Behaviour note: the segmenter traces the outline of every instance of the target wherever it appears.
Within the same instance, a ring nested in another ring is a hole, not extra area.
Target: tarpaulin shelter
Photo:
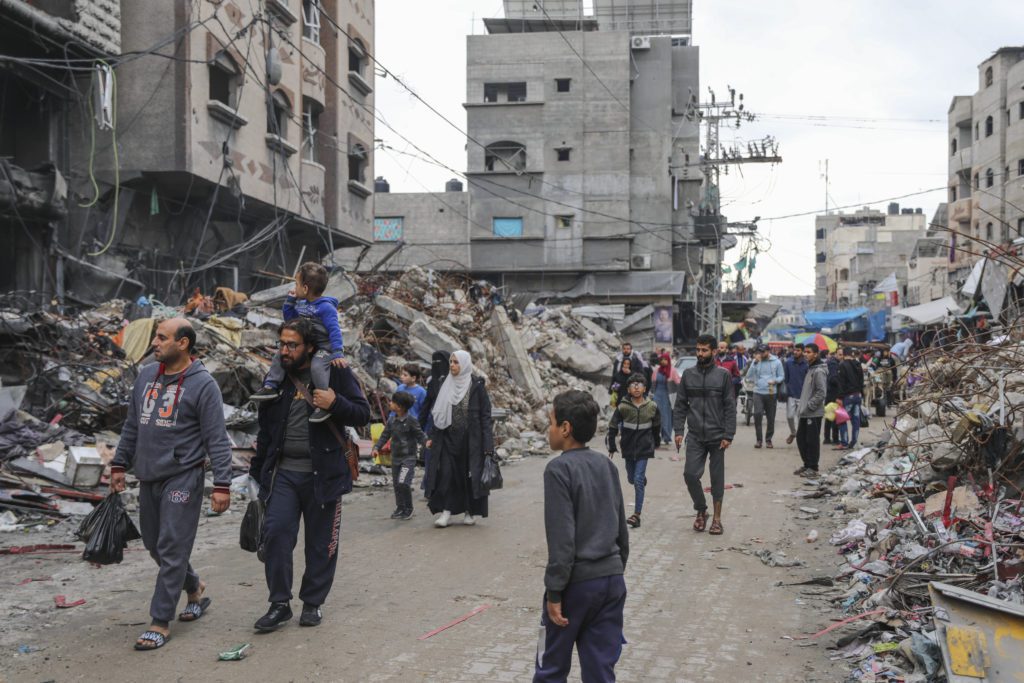
[[[862,307],[858,308],[832,311],[806,311],[804,314],[808,329],[816,329],[833,328],[866,315],[869,309]]]
[[[893,310],[893,326],[897,326],[897,318],[907,318],[919,325],[928,325],[940,323],[946,318],[952,315],[960,315],[963,309],[952,296],[947,297],[916,306]]]

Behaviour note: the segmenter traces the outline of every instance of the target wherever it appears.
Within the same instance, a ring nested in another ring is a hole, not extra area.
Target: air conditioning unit
[[[631,48],[634,50],[649,50],[651,47],[650,37],[646,36],[635,36],[631,38]]]
[[[652,254],[636,254],[631,257],[631,270],[650,270],[652,266]]]

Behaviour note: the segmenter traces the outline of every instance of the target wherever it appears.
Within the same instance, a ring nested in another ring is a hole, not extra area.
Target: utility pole
[[[823,175],[824,181],[825,215],[828,215],[829,210],[828,206],[829,198],[829,159],[824,159],[824,171]]]
[[[722,332],[722,281],[723,239],[729,232],[730,224],[726,223],[720,212],[720,176],[723,171],[727,174],[730,166],[751,163],[781,163],[777,141],[771,136],[747,143],[745,151],[736,145],[724,146],[720,138],[720,128],[723,124],[739,128],[743,122],[753,122],[757,117],[745,109],[743,94],[728,86],[729,98],[718,102],[715,92],[709,87],[710,101],[701,103],[693,93],[685,113],[688,120],[702,122],[705,127],[705,143],[699,164],[704,176],[703,195],[694,220],[695,237],[702,245],[700,280],[696,284],[695,306],[697,327],[701,334],[712,334],[720,339]],[[756,221],[743,226],[756,231]]]

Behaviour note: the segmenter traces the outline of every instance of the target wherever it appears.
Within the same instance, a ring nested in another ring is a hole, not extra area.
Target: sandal
[[[702,532],[705,530],[707,522],[707,517],[706,512],[698,512],[693,525],[693,530],[697,532]]]
[[[641,520],[639,514],[633,514],[626,520],[628,525],[632,528],[639,528],[641,525]]]
[[[720,521],[716,519],[712,521],[712,522],[708,532],[711,535],[722,535],[724,532],[724,528]]]
[[[194,602],[188,602],[186,606],[178,616],[179,621],[188,622],[196,621],[202,617],[212,602],[209,597],[203,597],[198,603]]]
[[[170,635],[165,635],[156,631],[149,630],[143,633],[135,644],[134,649],[140,651],[146,651],[158,649],[164,646],[170,639]],[[147,645],[143,643],[150,643],[153,645]]]

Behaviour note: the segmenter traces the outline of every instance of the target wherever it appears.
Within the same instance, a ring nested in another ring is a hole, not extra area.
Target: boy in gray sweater
[[[549,446],[563,452],[546,466],[544,476],[544,512],[548,551],[548,561],[544,580],[546,588],[534,682],[565,681],[570,671],[574,645],[578,652],[583,680],[614,681],[614,669],[621,653],[626,586],[623,578],[629,550],[628,535],[622,491],[617,470],[609,458],[585,445],[596,433],[599,409],[593,398],[585,392],[574,390],[557,395],[549,415]]]
[[[398,391],[393,395],[389,407],[393,414],[372,451],[375,457],[390,439],[391,445],[393,486],[396,502],[396,508],[390,519],[409,520],[413,515],[412,485],[419,448],[425,443],[426,437],[417,419],[409,413],[415,402],[413,395],[404,391]]]

